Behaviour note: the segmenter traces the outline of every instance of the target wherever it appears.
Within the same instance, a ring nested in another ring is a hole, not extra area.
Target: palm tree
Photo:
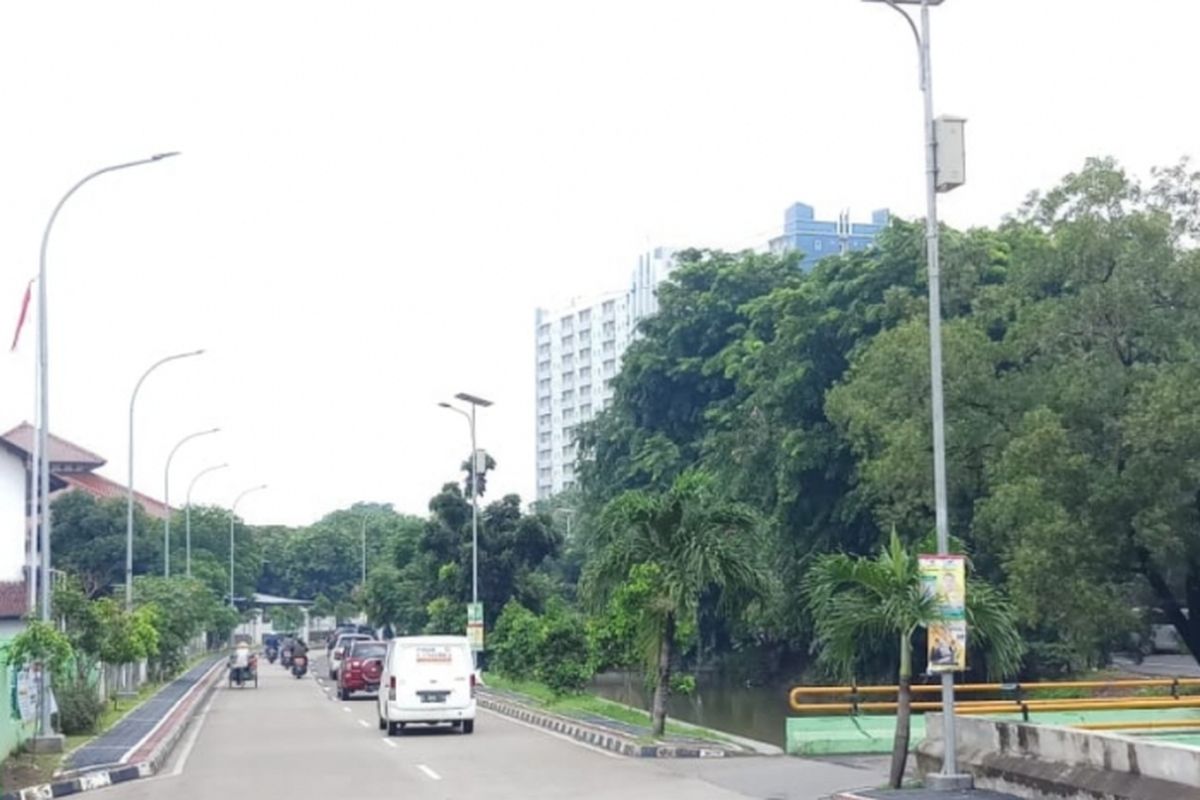
[[[767,581],[757,545],[761,522],[751,509],[720,497],[710,476],[695,470],[682,474],[666,492],[629,491],[612,500],[600,514],[594,557],[590,560],[584,577],[585,592],[600,605],[635,572],[644,576],[648,568],[655,577],[654,590],[641,602],[642,635],[654,643],[652,653],[655,682],[652,708],[653,734],[660,737],[664,733],[671,671],[678,626],[694,619],[701,594],[715,588],[723,605],[731,611],[763,590]]]
[[[936,599],[922,591],[918,559],[906,549],[893,529],[889,542],[875,558],[828,554],[818,557],[806,575],[803,591],[807,606],[814,620],[815,644],[819,647],[819,659],[849,679],[865,644],[892,637],[899,644],[898,700],[890,779],[892,788],[900,788],[905,771],[909,747],[913,636],[917,629],[941,621]],[[967,580],[966,617],[972,643],[986,648],[989,675],[1006,677],[1018,669],[1024,646],[1016,627],[1015,614],[1005,597],[982,581]]]

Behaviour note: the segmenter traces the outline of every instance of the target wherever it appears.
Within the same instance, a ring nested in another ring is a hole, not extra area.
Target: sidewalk
[[[937,792],[925,789],[897,790],[858,790],[836,793],[831,800],[1020,800],[1012,795],[977,789],[961,791]]]
[[[123,718],[111,729],[69,754],[63,763],[63,772],[75,772],[138,762],[145,759],[159,742],[167,736],[175,723],[186,716],[198,691],[217,664],[224,661],[224,656],[215,656],[204,661],[162,688],[159,692]]]

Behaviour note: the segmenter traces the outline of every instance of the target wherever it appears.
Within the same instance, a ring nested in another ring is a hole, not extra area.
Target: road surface
[[[191,800],[257,797],[341,797],[428,800],[451,798],[635,800],[642,797],[676,800],[731,800],[748,797],[775,800],[817,800],[838,789],[880,785],[886,765],[876,760],[837,763],[784,757],[669,761],[626,758],[592,749],[577,742],[480,710],[474,735],[464,735],[448,730],[419,729],[388,739],[379,730],[372,700],[336,701],[324,682],[309,676],[297,681],[277,665],[262,665],[259,689],[217,689],[176,750],[172,760],[157,777],[92,792],[94,800]]]

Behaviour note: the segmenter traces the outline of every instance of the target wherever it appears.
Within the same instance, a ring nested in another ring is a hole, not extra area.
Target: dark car
[[[358,640],[349,644],[347,653],[338,672],[338,699],[346,700],[356,693],[378,693],[383,661],[388,646],[385,642],[370,640]]]

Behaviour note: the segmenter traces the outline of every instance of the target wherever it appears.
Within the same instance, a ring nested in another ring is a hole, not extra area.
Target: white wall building
[[[537,499],[542,500],[575,486],[576,428],[580,423],[589,421],[613,398],[612,382],[620,367],[620,360],[635,334],[638,322],[657,311],[656,289],[674,267],[673,251],[660,247],[641,255],[628,289],[574,301],[568,306],[553,310],[537,308],[535,323],[536,371],[536,439]]]

